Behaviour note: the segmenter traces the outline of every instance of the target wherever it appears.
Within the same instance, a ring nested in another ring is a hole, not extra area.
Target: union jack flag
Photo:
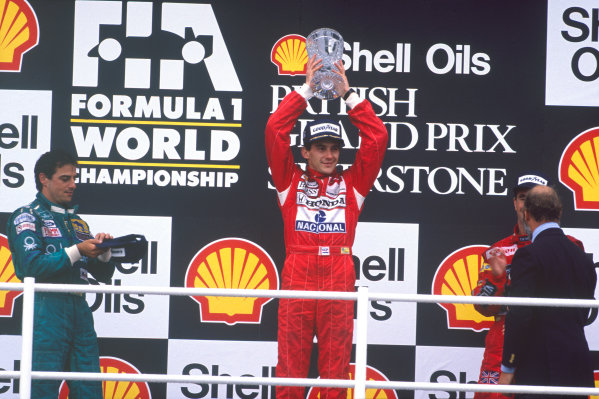
[[[497,384],[500,374],[498,371],[482,371],[481,376],[480,383],[487,384]]]

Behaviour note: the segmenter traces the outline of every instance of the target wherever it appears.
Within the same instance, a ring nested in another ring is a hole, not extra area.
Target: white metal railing
[[[354,398],[366,398],[366,389],[376,388],[385,389],[443,391],[519,393],[557,395],[599,395],[599,388],[552,387],[536,386],[414,382],[366,380],[367,344],[367,323],[368,301],[375,300],[432,303],[496,304],[562,307],[578,307],[599,308],[599,300],[522,298],[380,293],[369,293],[368,287],[359,287],[357,292],[221,289],[170,287],[86,285],[57,284],[35,283],[33,278],[28,277],[21,283],[0,283],[0,290],[23,291],[22,347],[20,371],[0,371],[0,378],[20,379],[20,399],[30,399],[31,379],[134,381],[141,382],[176,383],[255,384],[267,385],[354,388]],[[35,292],[51,292],[104,293],[191,296],[260,297],[275,298],[330,299],[357,301],[356,345],[355,374],[354,380],[266,377],[246,377],[224,376],[103,373],[63,372],[52,372],[32,371],[32,349],[34,300]]]

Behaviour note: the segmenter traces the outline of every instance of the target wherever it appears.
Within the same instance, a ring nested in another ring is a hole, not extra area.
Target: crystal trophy
[[[306,47],[309,59],[316,53],[317,58],[322,59],[322,68],[314,73],[311,83],[314,95],[318,98],[325,100],[335,99],[342,94],[344,83],[343,79],[332,70],[336,69],[334,63],[342,59],[344,43],[342,36],[335,30],[328,28],[320,28],[309,34],[306,40]]]

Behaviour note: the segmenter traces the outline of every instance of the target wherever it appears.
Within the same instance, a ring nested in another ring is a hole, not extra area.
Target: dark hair
[[[515,187],[513,190],[513,198],[516,199],[520,193],[520,192],[525,191],[527,192],[528,191],[532,188],[531,187],[519,186],[520,187]]]
[[[57,169],[65,165],[72,165],[77,166],[77,159],[69,153],[59,149],[55,150],[52,150],[43,154],[36,163],[34,169],[36,187],[38,191],[42,191],[43,186],[42,185],[39,176],[42,172],[48,179],[51,179]]]
[[[525,209],[535,221],[540,222],[559,221],[562,213],[562,203],[557,193],[554,188],[546,186],[536,186],[528,192],[524,205]]]
[[[304,144],[304,148],[309,151],[310,151],[312,145],[318,143],[323,143],[328,142],[338,144],[341,148],[343,143],[342,141],[326,137],[320,139],[314,140],[310,142],[305,142]]]

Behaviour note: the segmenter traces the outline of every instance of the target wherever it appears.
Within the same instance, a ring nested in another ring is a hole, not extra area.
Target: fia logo
[[[185,74],[196,74],[204,69],[199,66],[204,65],[215,91],[243,91],[211,5],[203,4],[164,3],[155,5],[151,2],[133,2],[77,1],[75,7],[75,21],[73,59],[73,86],[98,87],[100,79],[103,87],[111,83],[120,87],[143,89],[156,88],[168,90],[182,90]],[[118,82],[104,82],[113,76],[118,76]]]

